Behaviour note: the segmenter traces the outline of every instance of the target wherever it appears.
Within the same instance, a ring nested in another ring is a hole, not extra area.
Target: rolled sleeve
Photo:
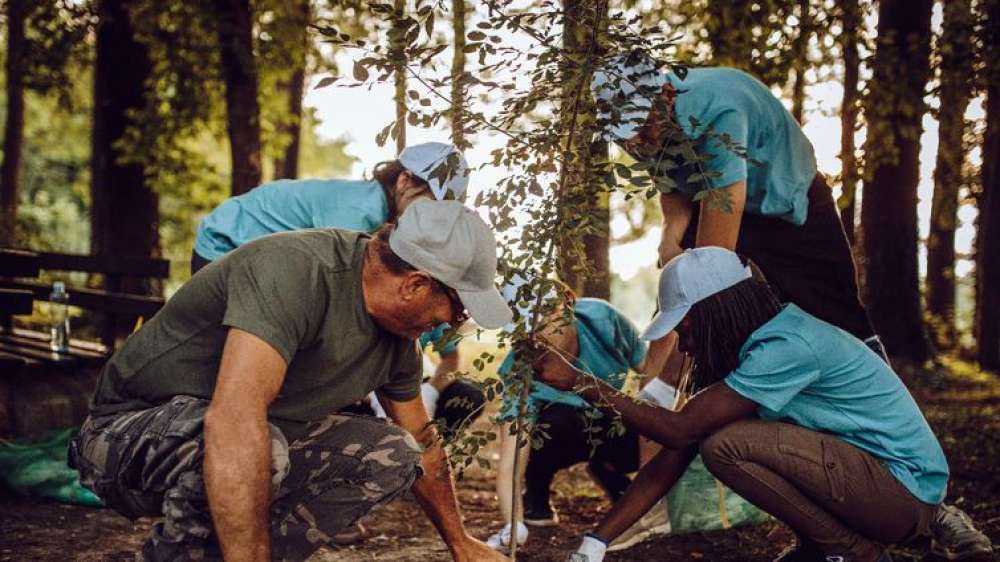
[[[797,395],[821,377],[818,361],[807,341],[798,336],[790,333],[775,335],[766,339],[753,342],[745,352],[741,353],[740,365],[724,379],[728,386],[742,396],[772,411],[779,412]]]
[[[416,344],[405,346],[397,363],[396,367],[388,382],[380,386],[378,390],[389,399],[398,402],[409,401],[420,395],[420,387],[422,380],[422,366],[421,353]]]

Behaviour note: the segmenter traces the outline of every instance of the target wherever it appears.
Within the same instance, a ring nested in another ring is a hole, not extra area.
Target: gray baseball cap
[[[658,304],[659,310],[648,327],[643,332],[640,337],[645,340],[656,340],[663,337],[677,326],[695,303],[752,277],[750,266],[744,266],[736,253],[722,247],[701,247],[686,250],[668,262],[661,273],[659,283]]]
[[[512,312],[495,285],[497,262],[495,237],[489,227],[475,212],[456,201],[431,201],[427,199],[416,201],[405,210],[389,238],[389,246],[398,256],[419,270],[425,272],[456,291],[472,318],[481,326],[488,329],[499,328],[512,320]]]
[[[646,121],[656,96],[668,81],[666,71],[660,69],[661,64],[646,55],[637,52],[615,55],[594,73],[591,84],[591,90],[599,105],[598,120],[605,126],[601,137],[605,140],[627,140],[633,137]]]

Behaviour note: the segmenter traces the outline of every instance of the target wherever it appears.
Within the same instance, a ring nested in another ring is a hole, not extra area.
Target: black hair
[[[372,177],[379,182],[386,197],[388,209],[388,221],[396,221],[398,210],[396,206],[396,187],[399,176],[404,172],[410,171],[398,160],[391,160],[377,163],[372,172]],[[417,181],[426,184],[423,179],[413,174],[413,178]]]
[[[779,313],[782,305],[777,295],[767,282],[758,278],[747,279],[694,304],[687,315],[689,336],[692,342],[694,363],[693,378],[694,390],[700,390],[724,378],[739,365],[739,351],[751,334]]]
[[[376,231],[369,243],[369,247],[377,256],[382,264],[389,272],[398,275],[418,270],[416,268],[400,257],[394,252],[389,244],[389,238],[396,226],[394,222],[387,222]]]

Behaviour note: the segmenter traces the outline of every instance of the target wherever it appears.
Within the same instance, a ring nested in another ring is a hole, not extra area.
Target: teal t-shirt
[[[766,420],[789,419],[801,427],[832,434],[880,459],[901,484],[920,500],[929,504],[939,504],[945,496],[949,470],[943,451],[913,398],[892,369],[865,345],[850,334],[810,315],[793,304],[787,304],[779,314],[752,334],[741,348],[739,366],[725,378],[725,383],[736,392],[760,405],[757,415]]]
[[[808,189],[818,170],[813,147],[791,114],[765,85],[743,71],[729,68],[691,68],[683,80],[671,72],[667,78],[677,91],[675,113],[678,122],[687,137],[695,141],[694,150],[711,158],[703,164],[703,170],[720,174],[707,180],[711,188],[723,187],[745,179],[747,183],[745,213],[778,218],[797,225],[804,224],[808,211]],[[699,170],[693,165],[685,165],[665,172],[682,192],[692,194],[708,187],[703,180],[687,180]],[[761,164],[751,163],[720,141],[720,135],[728,135],[732,142],[746,148],[747,156]],[[706,135],[710,127],[713,134]]]
[[[603,380],[616,389],[622,388],[630,368],[637,368],[645,358],[648,345],[638,337],[638,330],[634,324],[607,301],[591,298],[582,298],[577,300],[574,306],[575,325],[579,344],[579,357],[575,363],[576,367]],[[529,411],[532,416],[536,415],[542,403],[558,403],[580,408],[589,406],[583,398],[572,392],[558,390],[541,382],[535,382],[529,397]],[[509,353],[497,370],[502,380],[513,368],[515,354]],[[505,400],[500,418],[508,418],[515,415],[516,404],[509,400]]]
[[[194,250],[203,258],[212,261],[245,243],[263,236],[280,232],[316,228],[334,228],[372,233],[388,220],[388,205],[382,186],[375,180],[304,179],[300,180],[278,180],[263,184],[242,195],[228,199],[204,218],[198,229]]]

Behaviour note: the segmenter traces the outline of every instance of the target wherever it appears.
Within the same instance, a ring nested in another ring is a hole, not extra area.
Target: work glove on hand
[[[571,554],[566,562],[603,562],[604,557],[608,546],[601,540],[589,535],[584,537],[580,546],[577,551]]]

